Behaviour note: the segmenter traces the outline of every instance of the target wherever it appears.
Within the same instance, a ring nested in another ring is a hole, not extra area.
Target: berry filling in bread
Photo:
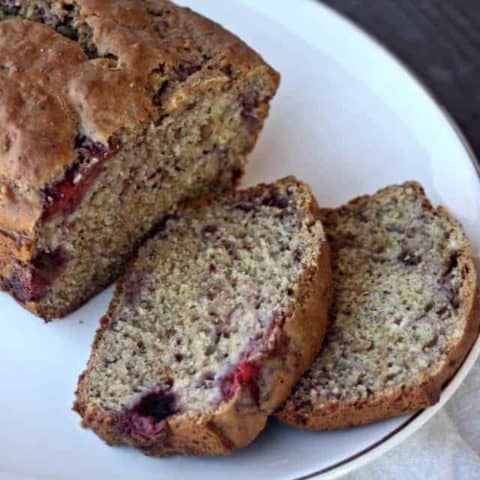
[[[3,280],[2,288],[10,292],[19,302],[24,303],[33,302],[41,300],[48,292],[52,282],[65,266],[68,260],[68,254],[59,246],[55,251],[51,252],[47,251],[40,251],[35,257],[31,265],[27,265],[19,263],[15,265],[10,276]]]
[[[108,147],[93,141],[87,137],[80,136],[76,139],[75,148],[78,153],[79,162],[67,171],[65,178],[55,183],[44,190],[43,220],[46,221],[57,215],[67,215],[73,212],[80,203],[84,196],[100,173],[104,166],[104,162],[119,151],[121,147],[120,142],[111,141]]]
[[[2,280],[2,288],[7,291],[11,292],[15,299],[21,303],[25,303],[33,301],[37,301],[44,297],[48,290],[50,283],[48,280],[43,277],[41,273],[27,266],[18,265],[20,266],[15,267],[9,278]]]
[[[232,368],[230,372],[220,379],[220,387],[223,397],[222,401],[228,400],[233,397],[237,390],[242,386],[248,389],[252,398],[253,398],[256,404],[258,404],[260,395],[259,386],[258,384],[260,373],[259,367],[253,363],[247,360],[243,360],[234,367]]]
[[[156,389],[140,397],[132,407],[125,413],[120,416],[119,423],[119,430],[124,434],[136,433],[146,437],[153,437],[161,433],[165,426],[165,418],[182,412],[177,403],[177,396],[170,390],[160,389]]]

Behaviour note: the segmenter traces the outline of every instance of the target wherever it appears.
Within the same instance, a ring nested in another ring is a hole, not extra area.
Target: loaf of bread
[[[66,315],[116,278],[140,241],[179,202],[231,188],[243,172],[247,154],[252,150],[279,82],[279,75],[245,44],[213,22],[164,0],[0,0],[0,285],[31,311],[47,319]]]
[[[297,427],[314,430],[334,429],[367,423],[419,410],[438,401],[443,385],[450,379],[465,357],[478,333],[478,320],[474,315],[476,277],[470,245],[462,228],[443,208],[433,208],[419,184],[411,182],[403,185],[389,187],[372,196],[360,197],[342,208],[322,211],[323,224],[332,250],[332,266],[335,297],[331,313],[331,322],[323,348],[309,371],[298,384],[292,395],[278,413],[278,419]]]
[[[315,200],[306,186],[291,177],[270,185],[263,185],[231,194],[211,203],[183,209],[169,218],[155,237],[146,243],[119,283],[108,313],[102,320],[86,371],[80,378],[75,409],[83,418],[83,425],[90,428],[110,444],[131,444],[149,455],[160,456],[176,453],[195,455],[225,454],[252,441],[264,427],[268,416],[284,402],[296,382],[311,364],[318,351],[325,332],[331,293],[330,258]]]

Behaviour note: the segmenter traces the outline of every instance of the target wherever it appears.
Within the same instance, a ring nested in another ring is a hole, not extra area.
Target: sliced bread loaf
[[[47,320],[65,316],[115,280],[143,240],[160,221],[183,202],[229,190],[243,174],[248,154],[254,147],[279,83],[279,75],[238,38],[212,21],[167,0],[0,0],[0,288],[10,293],[23,306]]]
[[[389,187],[371,196],[361,197],[340,208],[322,211],[323,222],[331,248],[335,298],[331,312],[331,322],[322,350],[309,371],[298,384],[292,395],[278,413],[280,420],[298,427],[315,430],[326,430],[362,424],[418,410],[437,402],[443,385],[449,380],[461,363],[477,335],[478,325],[474,313],[476,278],[470,245],[460,225],[442,208],[434,209],[419,184],[411,182],[403,185]]]
[[[80,379],[75,408],[83,418],[83,425],[90,428],[110,444],[130,444],[151,455],[159,456],[175,453],[202,455],[228,453],[251,442],[264,427],[267,419],[286,399],[294,385],[311,364],[318,351],[325,332],[331,293],[330,257],[315,201],[307,186],[290,177],[276,183],[233,193],[213,203],[187,208],[170,217],[156,236],[143,247],[118,287],[108,313],[102,320],[87,369]]]

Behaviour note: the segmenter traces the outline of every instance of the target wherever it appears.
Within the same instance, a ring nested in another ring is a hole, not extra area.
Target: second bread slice
[[[331,320],[324,346],[311,369],[298,384],[294,392],[278,414],[280,420],[301,428],[316,430],[327,430],[362,424],[418,410],[437,402],[444,382],[449,380],[464,358],[476,337],[479,328],[474,313],[476,278],[470,245],[460,225],[442,208],[434,209],[418,183],[410,182],[402,185],[388,187],[371,196],[360,197],[342,208],[322,211],[325,230],[332,249],[332,263],[335,297],[331,313]]]
[[[162,230],[140,250],[139,255],[118,287],[108,313],[101,322],[87,370],[80,379],[75,408],[83,418],[83,423],[108,442],[131,444],[151,455],[166,455],[174,452],[193,455],[224,454],[250,443],[264,427],[268,416],[285,401],[295,383],[310,365],[318,351],[325,332],[331,293],[330,258],[315,200],[306,186],[291,177],[273,184],[260,186],[230,195],[212,204],[184,210],[167,220]]]

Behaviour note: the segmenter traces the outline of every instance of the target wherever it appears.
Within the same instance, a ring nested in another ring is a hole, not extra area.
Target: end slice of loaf
[[[175,453],[198,455],[225,454],[252,441],[264,427],[268,416],[284,402],[297,381],[310,366],[318,351],[325,332],[331,295],[330,257],[316,203],[307,186],[290,177],[275,183],[233,193],[213,203],[187,208],[170,217],[157,235],[144,246],[118,287],[108,313],[102,320],[87,369],[80,378],[75,409],[83,418],[83,425],[90,428],[110,444],[131,444],[149,455],[160,456]]]
[[[372,196],[361,197],[340,208],[321,212],[331,249],[335,299],[331,311],[331,322],[323,348],[308,373],[303,377],[286,403],[277,414],[281,421],[302,428],[314,430],[327,430],[363,424],[421,409],[437,402],[443,385],[450,379],[465,357],[477,335],[478,325],[474,313],[476,277],[470,244],[460,225],[442,208],[434,209],[419,184],[412,182],[384,189]]]

